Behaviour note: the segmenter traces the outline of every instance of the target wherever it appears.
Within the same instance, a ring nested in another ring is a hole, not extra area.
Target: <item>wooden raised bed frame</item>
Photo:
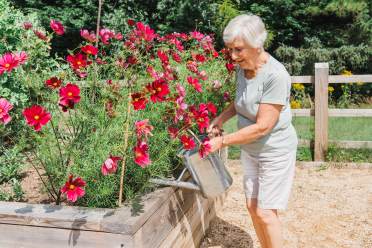
[[[142,198],[139,213],[135,214],[131,206],[126,206],[115,209],[94,209],[78,207],[20,203],[12,202],[0,202],[0,248],[35,247],[39,248],[68,247],[86,247],[93,248],[97,247],[134,248],[148,248],[165,247],[184,248],[198,247],[211,221],[224,200],[226,193],[214,199],[203,198],[199,192],[185,189],[167,187],[156,190]]]

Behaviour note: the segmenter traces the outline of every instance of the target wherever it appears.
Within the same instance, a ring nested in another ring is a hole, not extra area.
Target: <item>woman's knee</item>
[[[266,225],[274,223],[278,222],[277,221],[278,217],[276,213],[276,210],[272,209],[266,209],[256,208],[255,215],[258,220],[262,223]]]

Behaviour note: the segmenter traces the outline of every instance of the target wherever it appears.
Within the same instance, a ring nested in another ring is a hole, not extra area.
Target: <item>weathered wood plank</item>
[[[329,118],[330,117],[372,117],[372,109],[328,109]],[[300,117],[313,116],[315,112],[314,109],[292,109],[292,115],[296,117]]]
[[[361,169],[372,170],[372,163],[363,163],[343,162],[336,162],[310,161],[297,161],[296,164],[297,167],[302,168],[306,168],[323,167],[340,168]]]
[[[64,248],[68,247],[81,248],[103,248],[101,247],[109,248],[134,248],[133,241],[131,237],[127,235],[115,234],[108,233],[77,230],[72,230],[56,228],[41,227],[20,225],[0,224],[0,248]]]
[[[359,149],[363,148],[368,149],[372,149],[372,141],[351,141],[341,140],[343,141],[337,140],[329,140],[328,143],[334,146],[341,148],[345,148],[349,149],[352,148]],[[298,145],[301,147],[307,147],[312,148],[312,144],[313,145],[311,140],[300,139]]]
[[[328,63],[316,63],[315,66],[315,131],[314,154],[314,161],[324,161],[326,152],[328,147],[328,83],[329,67]]]
[[[354,83],[358,82],[367,83],[372,83],[372,74],[368,74],[364,75],[352,75],[348,76],[344,75],[331,75],[330,74],[328,83]]]
[[[169,187],[160,189],[145,196],[142,200],[143,204],[142,213],[137,216],[133,216],[131,206],[126,206],[116,209],[93,209],[80,207],[66,206],[57,206],[42,204],[32,204],[13,202],[0,202],[0,223],[16,224],[74,229],[119,233],[132,234],[136,232],[159,207],[174,193],[175,189]]]
[[[300,83],[305,84],[310,83],[314,83],[314,78],[315,80],[314,76],[291,76],[291,79],[292,83]]]

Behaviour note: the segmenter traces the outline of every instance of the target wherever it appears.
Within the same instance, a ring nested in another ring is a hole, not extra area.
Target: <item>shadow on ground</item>
[[[201,248],[232,248],[253,248],[253,241],[250,235],[238,226],[233,225],[218,217],[216,217],[211,223],[210,227],[203,242],[200,247]]]

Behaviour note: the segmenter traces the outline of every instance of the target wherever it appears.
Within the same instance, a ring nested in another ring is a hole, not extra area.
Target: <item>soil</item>
[[[289,248],[295,247],[304,248],[312,248],[316,247],[323,248],[372,248],[372,169],[336,168],[297,168],[288,210],[280,212],[280,217],[283,227],[284,247]],[[243,248],[261,247],[255,234],[253,226],[245,206],[245,198],[242,187],[242,170],[238,159],[229,163],[228,168],[235,182],[230,189],[224,205],[212,222],[206,236],[202,242],[201,248]]]

